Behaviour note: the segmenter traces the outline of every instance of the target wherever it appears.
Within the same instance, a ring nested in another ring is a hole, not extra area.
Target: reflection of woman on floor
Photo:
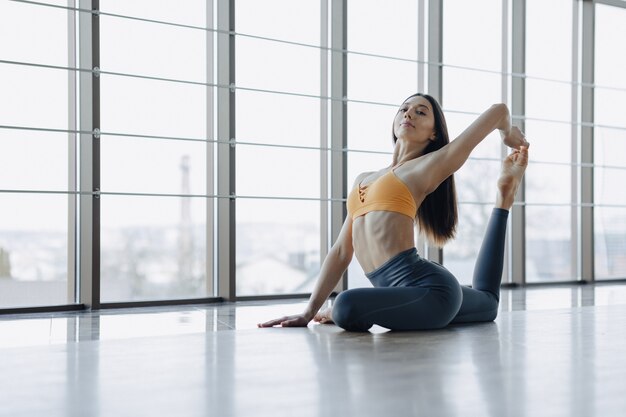
[[[435,98],[418,93],[405,100],[394,119],[393,126],[394,151],[391,165],[378,171],[359,174],[347,201],[348,215],[337,239],[323,263],[320,275],[306,308],[302,314],[278,318],[258,325],[263,328],[278,325],[285,327],[305,326],[313,319],[319,322],[333,322],[346,330],[365,331],[375,324],[395,330],[412,330],[442,328],[453,322],[493,321],[497,314],[508,213],[528,162],[528,143],[520,129],[511,126],[509,111],[504,104],[492,105],[455,140],[450,143],[443,113]],[[473,149],[491,132],[498,128],[504,143],[514,149],[504,161],[497,185],[496,201],[475,266],[472,288],[461,286],[453,275],[441,265],[419,257],[415,248],[414,227],[415,221],[431,243],[441,246],[454,236],[457,220],[456,194],[452,174],[464,164]],[[317,313],[351,262],[353,252],[375,288],[360,288],[344,291],[338,295],[332,308]]]

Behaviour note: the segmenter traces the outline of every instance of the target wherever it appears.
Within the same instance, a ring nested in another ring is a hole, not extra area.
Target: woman
[[[503,104],[494,104],[453,141],[449,141],[444,115],[437,101],[429,95],[415,94],[405,100],[395,117],[393,125],[394,152],[391,166],[375,172],[359,174],[347,201],[348,215],[337,240],[329,252],[322,266],[319,279],[311,295],[308,305],[302,314],[283,317],[257,325],[264,328],[279,325],[284,327],[305,326],[313,319],[319,322],[333,322],[346,330],[365,331],[375,324],[394,330],[417,330],[442,328],[450,323],[494,320],[497,314],[504,248],[507,217],[528,162],[528,143],[520,129],[511,126],[508,108]],[[456,196],[452,174],[463,165],[474,148],[494,129],[499,129],[504,143],[515,150],[504,160],[497,186],[497,197],[475,267],[472,288],[461,286],[452,274],[439,264],[420,258],[414,245],[415,221],[431,243],[440,246],[454,236],[457,220]],[[317,313],[351,262],[354,253],[374,288],[347,289],[338,295],[332,308]]]

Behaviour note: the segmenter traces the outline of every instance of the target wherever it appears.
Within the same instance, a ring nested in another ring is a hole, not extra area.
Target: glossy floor
[[[251,302],[213,305],[0,317],[0,416],[132,416],[141,415],[194,416],[411,416],[626,416],[626,285],[581,286],[503,290],[500,314],[494,323],[451,326],[443,330],[418,332],[390,332],[377,326],[365,334],[345,332],[332,325],[314,325],[301,329],[256,329],[257,322],[302,310],[303,302]]]

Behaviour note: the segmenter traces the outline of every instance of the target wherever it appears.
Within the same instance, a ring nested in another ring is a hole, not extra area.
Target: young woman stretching
[[[435,99],[426,94],[415,94],[405,100],[394,119],[393,126],[394,153],[391,165],[379,171],[359,174],[347,201],[348,215],[340,233],[322,265],[320,276],[304,312],[298,315],[283,317],[257,325],[264,328],[279,325],[284,327],[305,326],[313,319],[322,323],[333,322],[347,331],[365,331],[375,324],[394,330],[414,330],[442,328],[450,323],[492,321],[497,316],[508,213],[528,162],[528,143],[520,129],[511,126],[509,111],[505,104],[492,105],[455,140],[450,143],[443,111]],[[465,162],[474,148],[494,129],[498,129],[505,144],[514,149],[503,162],[501,175],[498,180],[496,201],[475,266],[472,287],[461,286],[453,275],[441,265],[419,257],[415,245],[414,227],[415,221],[431,243],[441,246],[454,236],[457,222],[456,196],[453,175]],[[352,289],[339,293],[332,308],[317,313],[351,262],[354,253],[374,288]]]

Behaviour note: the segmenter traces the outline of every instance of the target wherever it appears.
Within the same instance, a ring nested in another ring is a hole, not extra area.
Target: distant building
[[[0,278],[10,278],[11,276],[11,272],[10,253],[6,250],[2,248],[0,248]]]
[[[283,261],[269,257],[253,260],[237,266],[237,285],[240,295],[276,294],[300,292],[301,288],[303,283],[309,281],[306,272],[291,266]]]
[[[178,243],[177,247],[178,257],[178,274],[180,281],[188,283],[193,280],[193,254],[194,250],[193,246],[193,242],[191,208],[191,202],[189,197],[181,197],[181,204],[180,219],[178,229]],[[181,158],[180,170],[181,168],[181,194],[186,195],[190,194],[190,160],[189,156],[185,155]]]

